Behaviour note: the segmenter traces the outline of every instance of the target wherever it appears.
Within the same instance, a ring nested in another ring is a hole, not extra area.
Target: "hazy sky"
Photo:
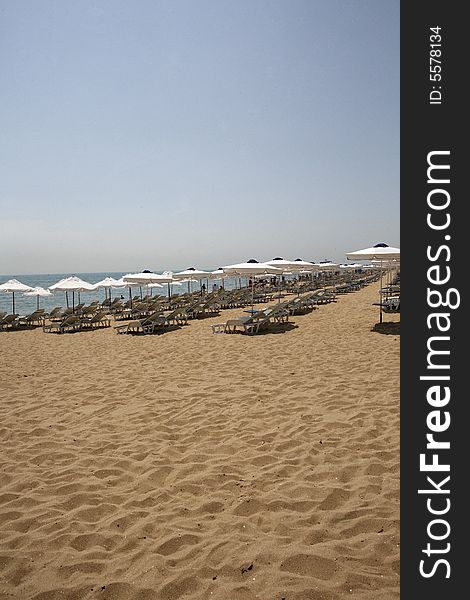
[[[344,253],[382,241],[399,247],[399,0],[55,0],[0,0],[0,274],[178,269],[191,266],[209,268],[253,258],[264,260],[279,256],[289,258],[345,260]]]

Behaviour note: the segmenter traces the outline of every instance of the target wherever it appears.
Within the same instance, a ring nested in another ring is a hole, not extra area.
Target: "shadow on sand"
[[[376,323],[370,331],[374,332],[387,335],[400,335],[400,322],[384,322],[382,323]]]
[[[276,324],[266,328],[261,329],[256,333],[246,333],[240,329],[230,333],[230,335],[237,334],[241,334],[246,335],[251,337],[255,337],[263,335],[267,335],[278,334],[286,333],[295,329],[299,327],[292,322],[286,322],[284,323]]]

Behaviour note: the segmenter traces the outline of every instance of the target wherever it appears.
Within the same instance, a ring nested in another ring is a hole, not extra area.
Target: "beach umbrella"
[[[164,283],[171,283],[173,279],[171,273],[157,274],[146,270],[139,273],[128,274],[122,277],[123,281],[127,283],[147,286],[147,297],[148,295],[148,286],[153,283],[163,284]]]
[[[283,272],[287,271],[296,270],[296,265],[295,261],[287,260],[281,257],[276,257],[271,260],[265,261],[267,265],[268,264],[282,270]]]
[[[201,281],[204,279],[209,279],[211,276],[211,272],[207,271],[199,270],[191,266],[190,268],[173,274],[173,278],[177,280],[194,281],[199,281],[201,288],[202,286]]]
[[[180,279],[178,282],[182,284],[188,283],[188,292],[189,294],[192,290],[191,283],[196,283],[200,280],[192,278],[191,278],[187,278],[183,279]],[[175,281],[177,280],[173,280],[173,284]]]
[[[199,270],[192,267],[185,270],[173,274],[173,279],[180,280],[184,279],[189,278],[197,280],[204,279],[210,277],[211,273],[212,272]]]
[[[158,274],[148,271],[144,271],[140,273],[128,274],[123,276],[122,280],[127,284],[148,285],[152,283],[159,283],[159,284],[171,282],[173,278],[169,273],[165,274]]]
[[[285,259],[282,257],[276,257],[271,260],[266,261],[266,263],[277,268],[281,270],[280,275],[292,274],[292,272],[297,270],[297,266],[295,262],[290,260]],[[278,296],[278,303],[281,299],[281,283],[278,278],[277,292]]]
[[[283,270],[283,274],[291,274],[295,273],[298,274],[307,272],[311,272],[318,269],[318,267],[312,263],[303,260],[299,258],[292,260],[287,260],[280,257],[276,257],[270,261],[266,261],[266,263],[281,269]],[[299,279],[297,282],[297,290],[299,294]]]
[[[138,283],[134,283],[126,281],[124,281],[124,277],[130,276],[132,274],[128,274],[124,276],[123,276],[117,280],[116,279],[116,284],[111,287],[114,289],[118,289],[126,287],[128,289],[129,297],[131,307],[132,309],[132,297],[131,288],[134,287],[138,287],[142,284]]]
[[[107,297],[107,293],[109,290],[109,297],[111,300],[111,289],[125,288],[125,283],[118,280],[112,277],[108,276],[102,280],[94,284],[93,284],[95,289],[105,289],[105,297]]]
[[[299,258],[298,258],[293,261],[297,266],[296,265],[296,270],[302,271],[311,272],[318,270],[320,268],[315,263],[303,260]]]
[[[369,260],[371,261],[376,260],[380,261],[380,318],[380,323],[382,323],[382,283],[383,267],[384,261],[394,260],[392,259],[400,260],[400,248],[391,247],[384,243],[377,243],[375,246],[351,252],[346,253],[347,260]]]
[[[26,292],[22,295],[29,296],[36,296],[37,298],[37,309],[39,309],[39,298],[42,297],[52,296],[53,294],[48,290],[42,287],[35,287],[30,290]]]
[[[172,290],[173,286],[174,285],[179,287],[183,285],[184,284],[180,281],[176,281],[173,276],[173,272],[171,271],[165,271],[164,270],[163,275],[169,278],[171,280],[167,282],[167,284],[168,300],[171,301]]]
[[[375,246],[359,250],[345,253],[348,260],[376,260],[381,261],[395,259],[400,259],[400,248],[391,247],[384,243],[377,243]]]
[[[163,285],[159,283],[153,282],[155,283],[151,283],[147,286],[151,291],[155,288],[163,288]]]
[[[251,277],[252,296],[251,297],[251,309],[253,312],[254,296],[254,275],[261,274],[268,274],[277,275],[282,274],[282,270],[267,263],[260,263],[254,259],[251,259],[244,263],[239,263],[222,267],[223,271],[228,275],[232,275],[247,276]]]
[[[66,293],[67,305],[68,303],[68,292],[72,292],[72,309],[74,312],[74,305],[75,293],[95,291],[95,285],[87,282],[76,276],[69,276],[48,287],[48,291],[63,291]]]
[[[11,279],[0,285],[0,291],[12,293],[12,314],[15,314],[15,293],[19,292],[22,293],[30,291],[33,289],[32,287],[22,283],[15,279]]]
[[[169,281],[168,284],[168,299],[171,300],[171,298],[173,290],[173,286],[182,287],[183,283],[179,281],[174,280],[170,283]]]
[[[325,260],[315,263],[316,267],[324,271],[331,271],[335,270],[339,268],[339,264],[333,262],[329,260],[325,259]]]
[[[222,282],[222,288],[224,288],[225,287],[224,282],[225,279],[230,277],[229,275],[225,274],[221,266],[219,268],[211,272],[211,279],[215,280],[219,280],[219,278]]]

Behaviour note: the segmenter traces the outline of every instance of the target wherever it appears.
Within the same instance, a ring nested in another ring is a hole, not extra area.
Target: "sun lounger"
[[[161,312],[156,312],[146,317],[139,319],[131,319],[124,323],[114,326],[115,331],[119,334],[124,333],[152,333],[154,328],[154,323],[162,317]]]
[[[185,307],[180,307],[165,315],[158,311],[149,316],[142,319],[128,321],[128,322],[113,326],[117,333],[139,333],[150,334],[155,332],[156,328],[161,328],[168,327],[172,325],[181,325],[186,324],[188,318],[185,311]]]
[[[400,297],[392,297],[384,300],[380,303],[373,303],[373,305],[380,306],[382,307],[382,311],[386,313],[400,313]]]
[[[26,326],[43,325],[45,320],[46,315],[45,314],[44,309],[38,309],[29,315],[20,317],[18,319],[18,326]]]
[[[49,320],[52,321],[62,320],[62,307],[54,307],[48,316]]]
[[[75,315],[69,315],[60,322],[53,322],[49,324],[43,324],[43,331],[46,333],[50,333],[54,332],[59,333],[63,333],[77,331],[80,327],[80,318]]]
[[[107,315],[106,311],[101,311],[96,313],[90,317],[82,317],[80,320],[80,325],[81,329],[95,329],[103,327],[111,327],[111,321]]]
[[[0,321],[0,330],[13,329],[18,327],[18,314],[6,314]]]
[[[254,311],[253,314],[227,320],[224,324],[217,324],[212,327],[213,333],[219,333],[222,329],[222,325],[224,333],[234,333],[238,327],[242,327],[245,333],[253,334],[259,332],[259,330],[273,324],[280,324],[288,321],[289,317],[289,311],[287,307],[288,302],[281,302],[262,310]]]

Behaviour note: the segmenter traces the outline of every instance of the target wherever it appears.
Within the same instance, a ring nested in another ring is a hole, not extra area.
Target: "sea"
[[[16,275],[0,275],[0,284],[12,279],[16,279],[22,283],[32,287],[42,287],[46,289],[66,277],[74,275],[89,283],[96,283],[107,277],[118,279],[127,273],[125,272],[102,272],[100,273],[75,273]],[[15,292],[15,313],[26,316],[36,310],[38,303],[37,297],[26,296],[22,293]],[[39,307],[49,312],[55,307],[67,307],[67,298],[65,292],[53,292],[53,296],[39,297]],[[180,286],[172,286],[171,291],[172,295],[199,290],[201,285],[205,284],[207,290],[211,291],[214,284],[221,286],[221,280],[203,280],[199,282],[184,283]],[[75,306],[80,301],[87,304],[97,300],[102,302],[105,298],[105,289],[100,289],[92,292],[75,293]],[[0,311],[12,313],[12,293],[0,291]],[[247,284],[246,278],[225,278],[224,283],[225,289],[233,289]],[[111,289],[111,298],[123,296],[126,301],[129,297],[129,288]],[[154,295],[168,295],[168,287],[165,283],[162,288],[152,288],[148,291]],[[133,297],[141,294],[145,296],[147,292],[146,285],[133,287],[131,292]],[[72,295],[69,291],[68,296],[68,305],[72,307]]]

